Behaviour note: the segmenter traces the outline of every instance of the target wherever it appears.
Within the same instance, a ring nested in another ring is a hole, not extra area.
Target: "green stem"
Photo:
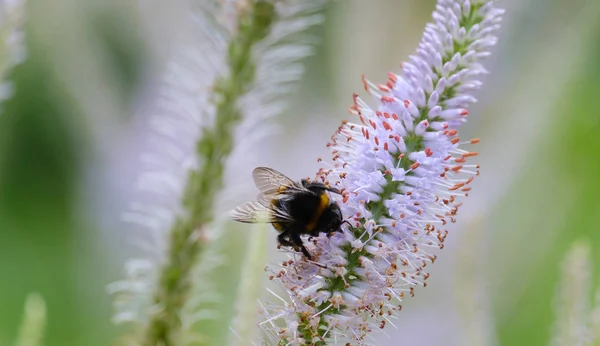
[[[153,346],[171,346],[180,344],[182,324],[180,318],[182,309],[188,299],[191,286],[191,272],[206,243],[204,233],[205,229],[213,219],[213,206],[216,195],[223,185],[223,173],[226,159],[233,149],[233,128],[242,119],[242,114],[237,105],[237,101],[248,91],[254,80],[256,65],[252,58],[252,48],[268,34],[275,17],[275,7],[270,1],[253,0],[240,10],[237,29],[228,46],[227,62],[229,74],[218,79],[215,84],[213,99],[216,103],[215,122],[213,126],[204,129],[196,145],[196,154],[200,164],[199,169],[190,170],[182,202],[186,214],[178,217],[170,230],[170,241],[166,262],[161,272],[153,301],[160,309],[151,316],[145,335],[144,345]]]

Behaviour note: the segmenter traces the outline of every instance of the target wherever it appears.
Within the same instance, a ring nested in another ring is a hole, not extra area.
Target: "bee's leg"
[[[297,249],[298,248],[299,248],[307,259],[312,260],[312,256],[311,255],[305,247],[302,240],[298,234],[290,234],[290,239],[293,243]]]
[[[335,221],[331,223],[329,227],[329,232],[327,233],[328,239],[336,233],[343,233],[343,231],[341,225],[343,225],[345,222],[349,227],[350,229],[354,229],[353,228],[349,221],[345,220],[340,223],[339,221]]]
[[[292,247],[296,246],[295,245],[295,243],[289,240],[289,235],[287,231],[283,231],[285,232],[280,233],[277,238],[278,242],[281,246]]]

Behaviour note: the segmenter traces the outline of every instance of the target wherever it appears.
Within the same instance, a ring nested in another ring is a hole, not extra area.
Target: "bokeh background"
[[[28,58],[9,75],[15,86],[15,96],[5,103],[0,122],[0,345],[8,345],[17,333],[27,293],[40,292],[47,303],[48,318],[45,345],[110,345],[122,330],[111,323],[111,298],[106,292],[106,285],[123,277],[123,261],[140,253],[135,238],[145,236],[120,219],[134,197],[141,143],[149,135],[147,110],[153,108],[154,92],[161,84],[165,64],[175,53],[172,43],[182,36],[195,34],[189,21],[188,4],[182,0],[166,2],[157,0],[29,0],[26,30]],[[555,298],[561,260],[574,239],[589,241],[594,264],[600,264],[600,115],[598,108],[600,81],[600,1],[504,0],[501,5],[507,9],[498,44],[485,64],[489,71],[462,136],[479,138],[481,173],[434,268],[427,288],[418,289],[416,297],[407,300],[396,327],[378,336],[382,345],[548,345],[555,319]],[[280,130],[256,144],[252,162],[236,170],[251,183],[250,173],[255,165],[269,165],[295,178],[313,174],[319,157],[327,157],[326,143],[346,113],[353,92],[362,92],[361,74],[382,82],[415,49],[436,2],[432,0],[341,0],[332,2],[325,11],[325,24],[311,30],[321,41],[314,55],[305,60],[307,70],[286,112],[273,120]],[[226,268],[212,278],[224,292],[234,291],[244,247],[251,234],[245,231],[225,235]],[[600,279],[600,265],[594,266],[593,285]]]

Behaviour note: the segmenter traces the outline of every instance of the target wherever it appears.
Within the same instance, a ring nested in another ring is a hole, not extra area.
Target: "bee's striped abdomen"
[[[322,192],[319,196],[319,202],[313,215],[309,222],[306,225],[306,231],[310,232],[314,230],[317,225],[320,218],[324,210],[329,206],[330,200],[328,195],[324,192]]]
[[[282,200],[280,199],[275,199],[271,200],[271,208],[276,209],[280,209],[278,210],[284,209],[282,205]],[[285,231],[285,229],[284,224],[276,222],[272,222],[272,226],[280,233]]]

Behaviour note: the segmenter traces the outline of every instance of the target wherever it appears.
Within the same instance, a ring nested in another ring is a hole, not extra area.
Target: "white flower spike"
[[[459,140],[457,129],[467,118],[469,106],[477,100],[470,93],[481,85],[477,77],[486,72],[479,62],[489,55],[489,48],[497,42],[494,33],[499,27],[503,10],[496,8],[493,1],[439,0],[433,15],[433,23],[428,23],[416,54],[403,64],[400,74],[390,73],[386,84],[374,84],[363,78],[365,90],[375,98],[377,106],[372,108],[355,94],[350,113],[358,115],[359,123],[344,122],[329,143],[333,157],[333,163],[319,171],[318,178],[342,190],[343,194],[339,203],[345,217],[353,227],[344,227],[344,233],[314,238],[308,246],[317,264],[293,259],[276,266],[268,266],[272,280],[279,282],[289,297],[278,297],[278,305],[262,305],[261,312],[263,319],[259,324],[265,332],[265,342],[270,345],[327,345],[329,341],[364,345],[371,332],[392,323],[391,319],[406,295],[413,295],[415,286],[426,286],[428,263],[433,263],[436,257],[428,251],[432,248],[442,248],[447,234],[443,226],[454,221],[462,197],[469,195],[469,184],[478,173],[479,166],[466,162],[477,153],[462,148],[477,143],[479,139]]]

